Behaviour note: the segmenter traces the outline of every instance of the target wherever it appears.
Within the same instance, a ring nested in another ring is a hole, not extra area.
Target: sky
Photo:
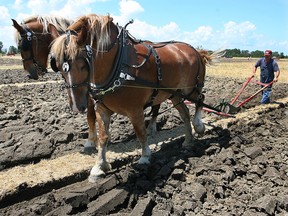
[[[132,18],[135,22],[127,27],[132,35],[138,39],[145,39],[157,42],[173,40],[182,41],[190,44],[195,47],[199,47],[210,50],[225,49],[234,49],[247,50],[252,51],[259,50],[263,51],[267,49],[288,55],[288,0],[173,0],[25,0],[1,0],[0,5],[0,39],[7,50],[11,46],[17,47],[14,37],[15,28],[12,25],[11,17],[20,23],[26,18],[32,15],[55,15],[73,19],[86,14],[93,13],[100,15],[109,15],[113,17],[114,22],[123,26]]]

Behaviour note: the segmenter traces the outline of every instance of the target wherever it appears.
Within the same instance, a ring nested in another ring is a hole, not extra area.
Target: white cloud
[[[9,19],[10,15],[9,14],[8,8],[3,6],[0,6],[0,18],[1,22],[6,20]]]
[[[0,36],[0,41],[2,41],[4,48],[4,49],[8,49],[11,46],[17,47],[17,45],[14,38],[14,33],[15,31],[13,26],[12,25],[12,21],[10,20],[11,23],[10,26],[5,26],[1,27]],[[5,40],[2,40],[2,38],[4,39],[5,37]]]
[[[15,0],[13,6],[14,9],[19,10],[23,7],[23,1],[21,0]]]
[[[225,47],[228,48],[236,48],[252,50],[259,49],[265,49],[268,47],[281,50],[288,50],[288,45],[286,41],[281,42],[277,41],[267,40],[264,35],[257,33],[256,29],[256,25],[249,21],[241,22],[230,21],[223,24],[221,28],[215,29],[210,26],[200,26],[196,29],[189,31],[184,31],[180,29],[179,24],[168,18],[168,21],[162,25],[157,25],[149,23],[141,18],[144,9],[138,0],[120,0],[118,9],[119,13],[115,15],[111,14],[114,19],[114,22],[124,26],[131,18],[135,19],[133,24],[128,26],[128,29],[132,35],[139,39],[145,40],[149,40],[157,42],[161,41],[176,40],[186,42],[195,47],[200,46],[204,48],[215,50],[216,49]],[[93,13],[93,8],[97,8],[97,2],[102,1],[111,1],[109,0],[30,0],[26,2],[22,0],[15,0],[13,6],[14,10],[12,14],[17,14],[16,17],[11,17],[20,22],[24,19],[30,16],[39,14],[44,15],[56,15],[74,19],[79,16],[84,14]],[[3,29],[9,29],[12,24],[8,8],[0,5],[0,26],[2,30],[0,42],[2,40],[5,46],[7,42],[7,32],[4,37]],[[13,38],[12,34],[8,36],[9,37]],[[149,11],[145,11],[145,13],[149,13]]]
[[[132,18],[130,17],[135,17],[135,13],[136,14],[144,12],[144,10],[142,6],[137,2],[133,0],[122,0],[119,2],[120,12],[120,16],[112,15],[115,21],[119,23],[120,25],[124,25]]]
[[[213,28],[210,26],[200,26],[199,28],[192,32],[184,32],[182,38],[185,42],[189,43],[194,46],[201,46],[205,44],[213,38]]]
[[[177,32],[180,32],[179,28],[177,24],[173,22],[171,22],[161,27],[154,26],[147,23],[139,20],[135,20],[135,21],[132,25],[128,26],[129,31],[130,31],[133,36],[139,39],[145,40],[158,41],[173,40],[171,39],[176,40],[178,36]]]
[[[250,22],[248,21],[237,24],[236,22],[230,21],[224,24],[224,31],[223,33],[224,37],[229,38],[241,37],[245,37],[247,34],[248,33],[255,30],[256,28],[256,26]]]

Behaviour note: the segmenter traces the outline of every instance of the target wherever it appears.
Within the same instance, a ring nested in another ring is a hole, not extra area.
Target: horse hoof
[[[139,163],[135,165],[135,169],[142,172],[147,172],[149,168],[149,164],[139,164]]]
[[[90,155],[91,154],[96,153],[96,148],[91,146],[92,147],[85,147],[84,145],[83,153],[86,154]]]
[[[102,175],[90,175],[92,174],[89,175],[88,180],[90,183],[95,183],[100,179],[104,178],[106,176],[104,172]]]
[[[148,157],[141,157],[138,162],[139,165],[147,164],[145,165],[150,164],[150,158]]]
[[[200,135],[203,135],[205,131],[205,125],[203,124],[195,126],[194,125],[195,132]]]
[[[89,182],[94,183],[98,180],[105,177],[106,175],[106,173],[105,172],[110,170],[111,169],[111,165],[108,163],[104,163],[106,164],[102,164],[102,166],[96,165],[91,169],[90,174],[88,180]]]

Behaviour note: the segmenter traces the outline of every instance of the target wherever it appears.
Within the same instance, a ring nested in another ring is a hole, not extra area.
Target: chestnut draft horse
[[[185,140],[183,145],[193,145],[193,139],[189,111],[184,102],[185,98],[195,103],[196,111],[192,123],[197,133],[203,133],[205,129],[201,119],[201,113],[204,97],[201,93],[205,78],[206,65],[222,54],[216,51],[210,55],[205,51],[198,51],[186,43],[173,41],[154,44],[137,40],[130,35],[126,29],[127,24],[124,28],[115,24],[110,16],[98,16],[93,23],[88,23],[86,15],[68,27],[67,32],[54,40],[51,49],[51,67],[61,72],[65,80],[68,91],[71,109],[76,112],[82,112],[86,109],[88,97],[92,97],[95,103],[97,121],[99,129],[98,142],[98,160],[90,172],[89,181],[94,182],[112,168],[106,159],[107,145],[110,137],[109,132],[110,117],[115,112],[129,117],[142,148],[142,154],[138,164],[149,164],[151,152],[147,140],[143,109],[148,105],[157,105],[170,98],[175,107],[179,112],[185,126]]]
[[[16,20],[12,19],[13,25],[16,29],[15,36],[18,46],[21,51],[21,55],[24,69],[29,72],[29,78],[38,79],[39,75],[44,75],[47,71],[47,61],[50,50],[49,46],[53,39],[50,33],[49,27],[49,23],[53,24],[59,33],[59,34],[63,34],[67,28],[73,21],[65,18],[52,16],[32,16],[25,19],[22,24],[18,24]]]
[[[16,32],[15,36],[18,46],[21,51],[21,55],[24,69],[29,72],[29,78],[37,80],[39,77],[39,75],[44,75],[47,71],[47,61],[50,51],[50,46],[51,42],[55,39],[51,34],[51,27],[55,32],[56,30],[58,35],[64,34],[68,26],[73,23],[73,21],[62,17],[50,16],[31,16],[24,20],[22,24],[18,24],[16,20],[12,19]],[[96,147],[97,135],[96,136],[95,119],[96,119],[95,115],[93,102],[89,100],[87,112],[87,120],[89,127],[88,138],[84,145],[84,152],[89,153],[94,151]]]

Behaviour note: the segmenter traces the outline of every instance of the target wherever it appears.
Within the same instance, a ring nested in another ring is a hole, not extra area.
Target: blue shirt
[[[277,72],[279,69],[278,65],[274,59],[272,59],[268,62],[267,63],[264,57],[263,57],[256,62],[255,66],[256,68],[260,66],[261,71],[260,74],[260,82],[265,83],[270,83],[274,78],[274,72]]]

